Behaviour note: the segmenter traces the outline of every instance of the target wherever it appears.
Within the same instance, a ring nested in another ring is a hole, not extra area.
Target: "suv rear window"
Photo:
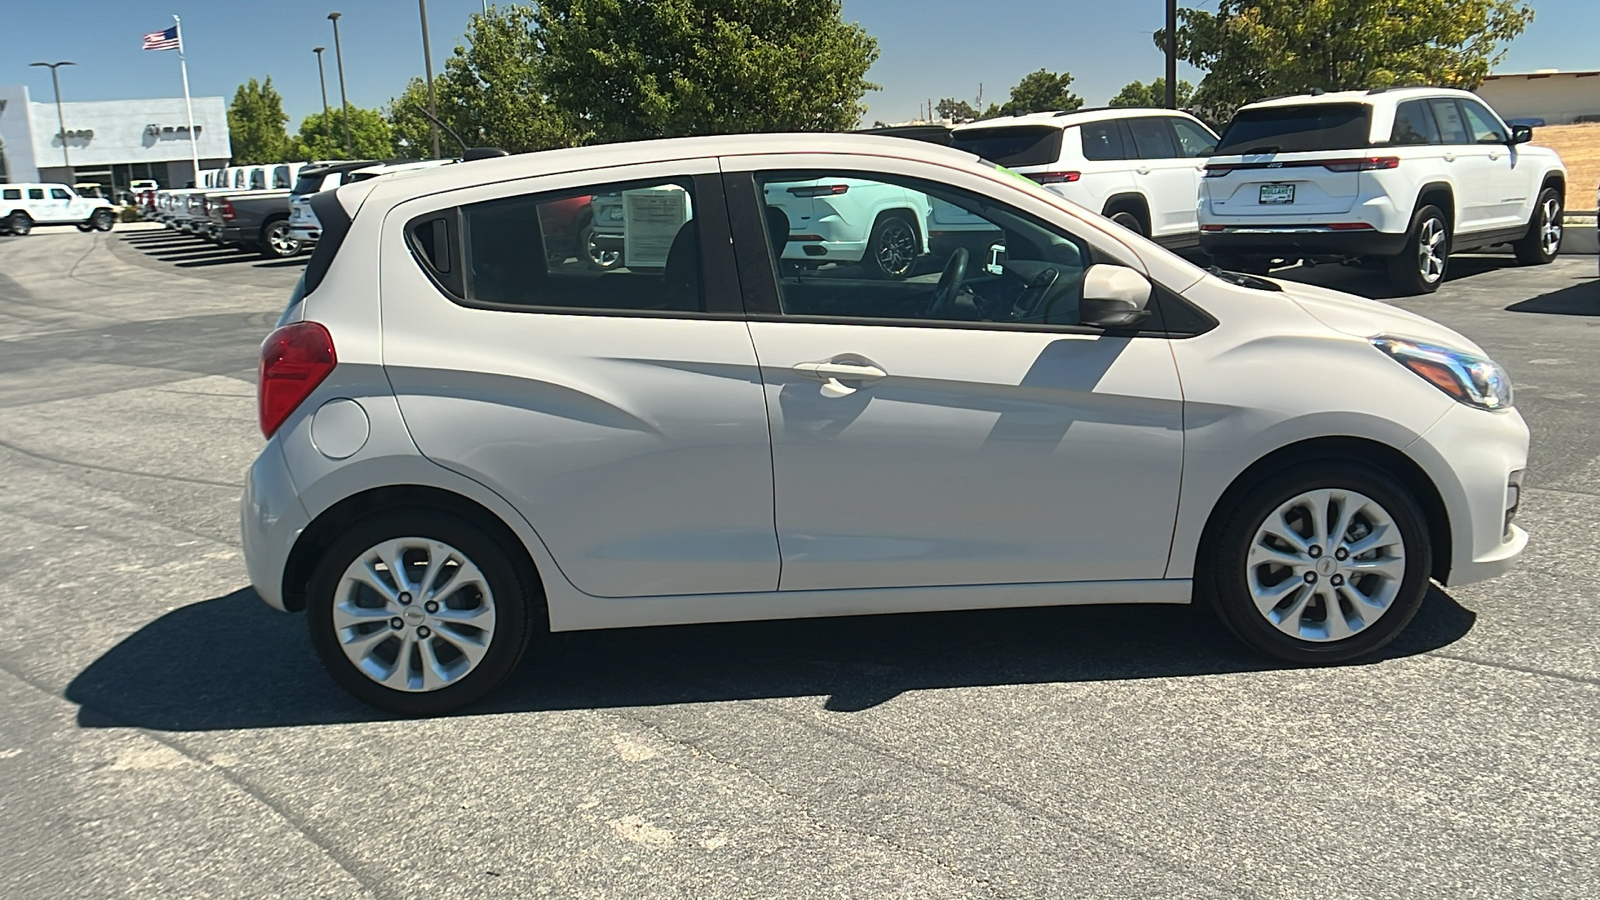
[[[952,146],[1006,167],[1049,165],[1055,163],[1060,157],[1063,129],[1049,125],[1011,126],[963,130],[952,135]]]
[[[1369,146],[1371,106],[1359,103],[1338,104],[1324,103],[1298,106],[1280,106],[1243,110],[1237,113],[1222,136],[1215,152],[1219,155],[1361,149]]]
[[[304,195],[317,193],[321,190],[322,183],[327,173],[326,169],[300,173],[291,192],[298,195]]]

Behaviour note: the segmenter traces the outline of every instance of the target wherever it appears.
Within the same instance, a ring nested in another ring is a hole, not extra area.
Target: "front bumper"
[[[1441,495],[1449,520],[1452,550],[1448,575],[1441,583],[1459,585],[1492,578],[1510,569],[1529,541],[1528,533],[1510,521],[1509,511],[1514,511],[1520,500],[1529,444],[1529,430],[1516,409],[1493,413],[1456,403],[1429,429],[1408,447],[1406,452],[1424,468]]]
[[[1225,225],[1222,231],[1201,231],[1199,239],[1201,250],[1214,255],[1264,256],[1283,258],[1308,256],[1319,257],[1396,256],[1406,248],[1408,234],[1370,230],[1338,231],[1319,226]]]
[[[300,534],[309,523],[310,518],[299,499],[278,441],[270,440],[249,471],[240,505],[242,544],[248,576],[261,599],[274,608],[285,610],[283,594],[283,576],[289,556]]]

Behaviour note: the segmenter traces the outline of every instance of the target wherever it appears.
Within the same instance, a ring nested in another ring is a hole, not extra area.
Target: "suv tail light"
[[[236,217],[236,213],[230,201],[225,199],[221,201],[221,217],[225,220],[233,221]]]
[[[1357,159],[1329,161],[1321,163],[1323,167],[1333,172],[1353,172],[1395,169],[1399,167],[1400,161],[1398,157],[1368,157]]]
[[[847,193],[849,186],[845,184],[833,184],[829,185],[800,186],[788,188],[787,192],[794,196],[802,198],[811,198],[823,196],[841,195]]]
[[[1081,173],[1077,171],[1059,171],[1055,172],[1028,173],[1026,177],[1041,185],[1057,183],[1070,183],[1077,182],[1081,177]]]
[[[262,346],[258,375],[258,408],[260,428],[265,436],[270,438],[288,417],[335,368],[337,361],[331,336],[324,326],[315,322],[300,322],[278,328],[267,337]]]

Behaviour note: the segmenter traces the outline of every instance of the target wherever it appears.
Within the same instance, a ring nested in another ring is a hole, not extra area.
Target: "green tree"
[[[774,131],[839,131],[855,127],[864,111],[860,98],[874,86],[864,78],[878,54],[876,41],[857,24],[843,22],[837,0],[546,0],[535,8],[536,33],[544,54],[538,57],[552,104],[585,129],[584,139],[602,142],[698,134]]]
[[[338,110],[331,110],[325,118],[321,111],[305,118],[300,127],[298,135],[290,144],[287,158],[299,161],[323,159],[381,159],[390,157],[393,151],[393,140],[389,122],[379,110],[348,106],[352,153],[345,154],[343,124]]]
[[[941,118],[959,123],[977,120],[979,112],[968,102],[951,98],[943,98],[935,106],[936,115]]]
[[[1177,38],[1179,57],[1208,72],[1198,88],[1194,104],[1227,115],[1237,106],[1268,96],[1322,88],[1329,91],[1420,84],[1470,88],[1479,85],[1492,66],[1504,57],[1503,45],[1522,33],[1534,16],[1532,8],[1519,0],[1219,0],[1215,13],[1192,9],[1181,10]],[[1155,33],[1157,46],[1164,46],[1165,30]]]
[[[1166,102],[1165,95],[1166,83],[1164,77],[1158,77],[1148,84],[1137,81],[1125,85],[1118,94],[1109,101],[1109,107],[1164,107]],[[1180,80],[1177,85],[1176,100],[1178,108],[1186,108],[1193,102],[1194,88],[1188,81]]]
[[[252,165],[282,162],[286,157],[290,142],[285,127],[289,118],[282,110],[282,96],[274,89],[270,76],[262,83],[253,78],[238,87],[227,114],[230,138],[232,160],[235,164]]]
[[[1011,89],[1009,101],[1000,107],[990,107],[1000,115],[1023,115],[1034,112],[1075,110],[1083,105],[1082,98],[1070,91],[1069,86],[1074,79],[1070,73],[1050,73],[1044,68],[1023,77],[1017,85]],[[989,111],[985,110],[985,118],[989,117]]]

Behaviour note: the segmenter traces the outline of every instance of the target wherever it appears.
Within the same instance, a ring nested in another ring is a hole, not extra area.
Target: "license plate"
[[[1259,204],[1293,204],[1295,196],[1295,184],[1266,184],[1259,187]]]

